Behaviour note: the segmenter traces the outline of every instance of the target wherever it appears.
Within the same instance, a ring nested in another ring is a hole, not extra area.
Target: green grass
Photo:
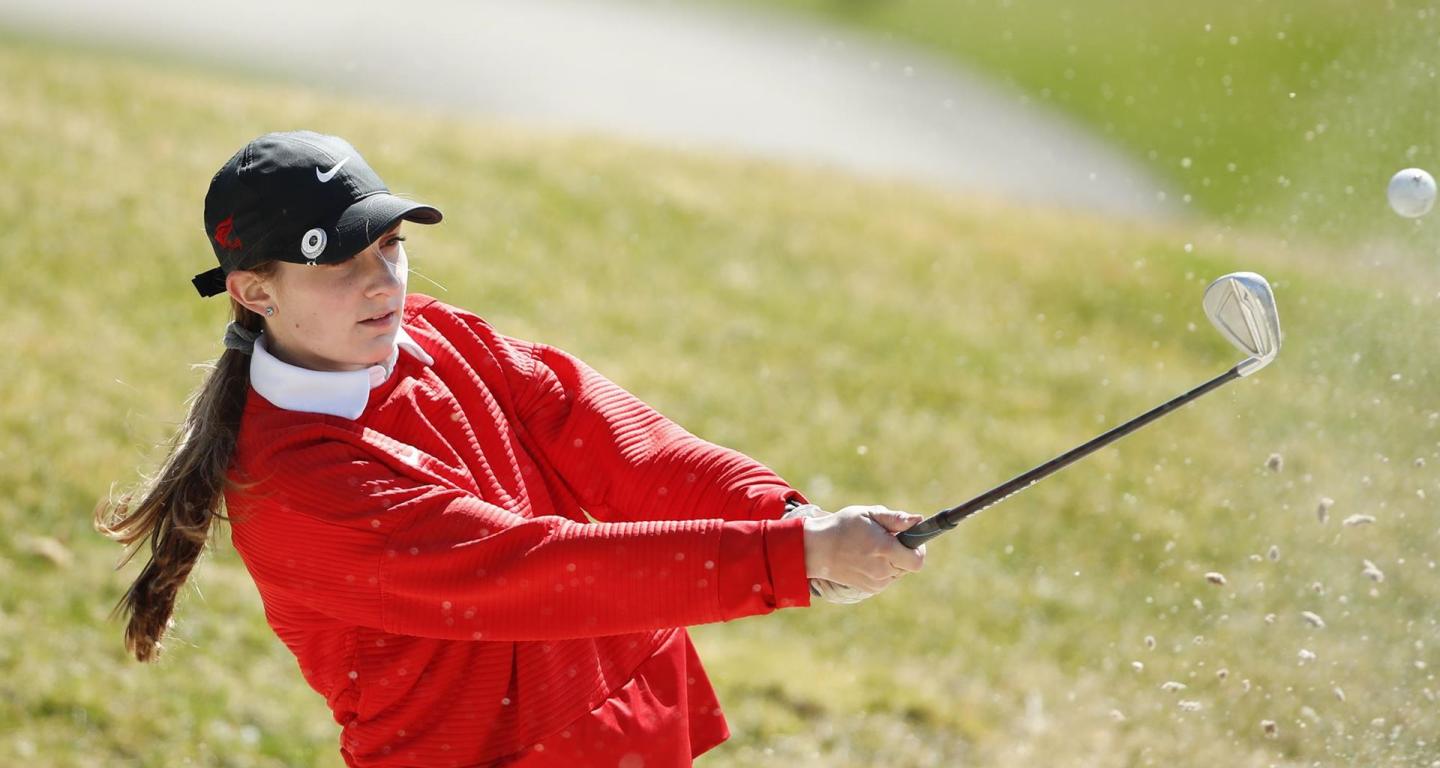
[[[1440,31],[1440,12],[1431,1],[1403,0],[1382,4],[1319,0],[1223,0],[1216,2],[1101,0],[1079,3],[1062,0],[781,0],[780,7],[837,21],[889,39],[916,43],[1019,91],[1026,102],[1058,110],[1122,146],[1174,188],[1187,206],[1220,221],[1352,241],[1396,229],[1393,217],[1384,216],[1384,186],[1393,172],[1416,164],[1436,170],[1439,87],[1432,50]]]
[[[199,210],[209,175],[241,143],[267,130],[305,126],[349,137],[393,187],[442,207],[445,224],[411,231],[412,266],[412,286],[483,314],[504,331],[571,350],[699,435],[757,456],[828,508],[867,502],[927,512],[964,499],[1220,372],[1239,358],[1206,325],[1198,301],[1206,281],[1231,269],[1257,269],[1275,284],[1288,339],[1280,360],[992,509],[931,546],[927,571],[856,607],[818,606],[693,630],[736,735],[701,761],[704,766],[1153,765],[1427,765],[1438,759],[1437,516],[1440,422],[1428,330],[1437,327],[1440,280],[1416,252],[1352,253],[1215,225],[1137,226],[716,155],[684,155],[580,136],[536,134],[105,55],[9,41],[0,44],[0,263],[8,361],[0,394],[0,735],[0,765],[338,765],[335,724],[265,623],[254,587],[222,534],[185,591],[166,655],[155,667],[128,662],[108,610],[137,570],[111,571],[119,549],[90,530],[90,509],[112,488],[151,470],[201,373],[190,366],[219,354],[224,306],[196,298],[187,280],[211,264]],[[1312,512],[1320,495],[1337,500],[1326,526]],[[1375,525],[1344,528],[1339,519],[1363,511]],[[1386,571],[1382,584],[1361,575],[1365,558]],[[1300,611],[1323,615],[1327,628],[1309,629]],[[1263,468],[1271,452],[1285,456],[1280,473]],[[1206,584],[1206,571],[1224,572],[1228,586]]]

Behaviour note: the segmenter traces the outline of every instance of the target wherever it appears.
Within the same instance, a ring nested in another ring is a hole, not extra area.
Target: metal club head
[[[1261,275],[1251,272],[1234,272],[1222,276],[1211,283],[1204,292],[1203,303],[1205,312],[1211,321],[1230,342],[1251,357],[1237,366],[1239,375],[1246,376],[1268,365],[1278,354],[1282,340],[1278,314],[1271,285]]]

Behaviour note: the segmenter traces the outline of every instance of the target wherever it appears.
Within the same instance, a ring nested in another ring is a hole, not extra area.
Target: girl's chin
[[[370,339],[364,344],[362,358],[372,361],[366,365],[381,365],[387,360],[394,349],[397,333],[389,332]]]

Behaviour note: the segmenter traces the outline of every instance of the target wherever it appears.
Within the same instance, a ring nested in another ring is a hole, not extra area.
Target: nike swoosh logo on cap
[[[315,169],[317,178],[321,183],[325,183],[331,180],[337,172],[350,158],[348,156],[339,162],[328,171],[322,173],[318,165]]]

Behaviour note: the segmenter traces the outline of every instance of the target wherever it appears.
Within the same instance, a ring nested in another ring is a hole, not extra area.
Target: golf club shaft
[[[1239,364],[1225,373],[1100,435],[1093,439],[974,498],[959,505],[942,511],[896,536],[903,544],[912,549],[954,527],[963,519],[995,504],[1035,483],[1054,472],[1234,379],[1240,377]]]

